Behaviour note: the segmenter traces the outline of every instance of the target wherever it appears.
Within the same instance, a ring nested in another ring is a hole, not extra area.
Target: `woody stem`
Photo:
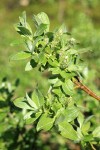
[[[89,95],[99,101],[100,101],[100,96],[97,96],[95,93],[82,83],[76,79],[74,79],[73,82],[77,87],[84,91]]]

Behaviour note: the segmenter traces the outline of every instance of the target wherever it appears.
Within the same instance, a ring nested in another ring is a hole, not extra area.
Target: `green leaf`
[[[28,36],[32,35],[32,34],[29,29],[26,28],[22,26],[17,26],[17,28],[18,30],[16,31],[22,35],[24,35]]]
[[[44,37],[41,36],[37,37],[34,41],[32,51],[33,52],[37,43],[38,42],[42,40],[43,38]]]
[[[39,90],[35,89],[37,90],[34,90],[33,94],[32,92],[32,99],[38,108],[42,106],[43,106],[44,102],[44,98],[42,94]]]
[[[42,113],[43,112],[38,112],[30,116],[30,118],[26,119],[26,124],[30,124],[37,120],[40,116]]]
[[[44,67],[46,65],[47,61],[44,51],[43,53],[42,51],[39,55],[39,64],[42,64]]]
[[[83,140],[83,135],[81,129],[82,128],[77,127],[77,134],[80,142],[80,140]]]
[[[25,69],[25,71],[29,71],[33,69],[30,63],[30,61],[26,64]]]
[[[37,63],[33,60],[35,59],[31,59],[26,65],[25,67],[25,71],[30,71],[31,70],[37,66]]]
[[[92,135],[93,133],[93,137],[97,137],[100,138],[100,126],[99,126],[93,131]]]
[[[65,109],[64,110],[62,113],[65,117],[65,119],[67,122],[71,122],[72,121],[78,116],[79,112],[79,109],[78,111],[77,107],[72,106],[70,107],[69,107]]]
[[[33,21],[36,27],[36,28],[42,23],[38,16],[37,15],[33,15]]]
[[[82,140],[86,141],[84,142],[89,142],[93,141],[93,135],[91,134],[87,135],[86,134]]]
[[[36,128],[37,128],[37,131],[39,131],[43,129],[43,130],[47,131],[51,129],[53,125],[54,121],[54,119],[47,116],[47,114],[43,114],[40,118]]]
[[[35,104],[33,100],[31,100],[31,99],[26,92],[26,98],[30,106],[36,109],[38,109],[37,105]]]
[[[32,117],[31,116],[34,112],[35,111],[30,111],[28,112],[24,115],[24,119],[28,119]]]
[[[26,46],[30,52],[32,52],[33,46],[33,42],[28,39],[26,39],[25,42]]]
[[[49,25],[50,23],[49,19],[46,13],[42,12],[41,12],[37,15],[38,17],[42,22],[42,23],[47,24]]]
[[[60,97],[61,97],[62,93],[60,88],[56,87],[58,88],[53,89],[52,92],[54,93]]]
[[[42,35],[45,31],[47,27],[47,25],[45,24],[40,24],[40,27],[39,25],[35,33],[34,32],[34,36],[38,36]]]
[[[19,17],[20,22],[24,27],[26,24],[26,12],[25,11],[23,12],[21,17]]]
[[[48,61],[49,64],[54,67],[58,67],[59,64],[58,61],[54,60],[51,60],[51,58],[49,58]]]
[[[12,56],[11,56],[10,60],[23,60],[28,58],[31,57],[31,53],[30,53],[26,51],[23,51],[19,52],[16,54]]]
[[[53,86],[53,87],[57,87],[61,86],[63,82],[59,79]]]
[[[69,79],[67,80],[62,84],[62,88],[64,92],[68,95],[72,96],[74,93],[74,89],[73,82]]]
[[[64,137],[69,139],[72,140],[77,141],[78,139],[77,132],[75,131],[70,123],[63,121],[65,122],[60,122],[58,126],[59,128],[59,130],[62,136],[64,136]]]
[[[25,109],[33,110],[33,108],[28,105],[25,101],[25,98],[23,97],[19,97],[21,98],[18,98],[13,101],[14,105],[20,108]]]
[[[52,74],[59,74],[61,70],[57,67],[53,68],[50,68],[47,70],[52,72]]]
[[[83,134],[86,135],[87,134],[90,127],[90,122],[87,122],[83,124],[81,129]]]
[[[80,112],[77,119],[81,129],[82,126],[84,121],[84,115],[81,113]]]
[[[38,20],[41,20],[41,23],[46,24],[47,24],[47,29],[46,29],[48,33],[49,30],[50,22],[48,17],[46,13],[42,12],[40,13],[36,16],[40,19]]]
[[[59,79],[58,78],[54,78],[52,79],[48,79],[48,82],[51,84],[55,84]]]
[[[72,72],[70,73],[68,73],[65,71],[60,70],[62,71],[59,72],[62,77],[66,79],[70,79],[77,74],[74,73]]]

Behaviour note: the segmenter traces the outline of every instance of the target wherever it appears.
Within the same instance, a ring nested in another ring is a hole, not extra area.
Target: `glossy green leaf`
[[[31,53],[30,53],[26,51],[23,51],[19,52],[16,54],[12,56],[11,56],[10,60],[23,60],[28,58],[31,57]]]
[[[78,139],[77,133],[74,129],[70,123],[63,121],[65,122],[62,122],[58,124],[59,130],[62,136],[64,136],[64,137],[69,139],[72,140],[77,141]]]
[[[54,121],[54,119],[47,116],[47,114],[43,114],[40,118],[36,128],[37,128],[37,131],[39,131],[43,129],[43,130],[47,131],[51,129],[53,125]]]

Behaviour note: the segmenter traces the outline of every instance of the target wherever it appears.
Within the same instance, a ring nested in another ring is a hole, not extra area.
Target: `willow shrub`
[[[48,16],[43,12],[33,16],[33,22],[35,26],[36,30],[34,34],[31,28],[26,19],[26,14],[24,11],[22,15],[19,19],[19,23],[15,25],[15,29],[20,35],[23,39],[26,49],[26,50],[18,52],[16,55],[11,56],[11,60],[15,60],[17,61],[27,59],[27,63],[25,67],[25,71],[30,71],[36,68],[41,72],[48,72],[48,80],[49,86],[47,94],[43,94],[37,86],[31,94],[27,93],[22,97],[17,98],[13,101],[14,105],[22,109],[23,113],[23,118],[27,124],[32,124],[35,122],[37,132],[41,130],[45,130],[46,131],[54,129],[59,132],[62,136],[75,142],[80,143],[84,146],[87,143],[94,144],[99,142],[100,134],[100,126],[93,127],[91,124],[91,118],[94,116],[90,116],[86,119],[83,110],[84,110],[83,106],[79,105],[78,98],[79,100],[79,94],[77,91],[73,81],[76,80],[80,80],[84,77],[83,73],[84,67],[83,62],[80,58],[80,54],[85,51],[78,48],[78,43],[71,35],[67,30],[64,24],[59,27],[54,29],[54,31],[49,30],[50,26],[50,22]]]

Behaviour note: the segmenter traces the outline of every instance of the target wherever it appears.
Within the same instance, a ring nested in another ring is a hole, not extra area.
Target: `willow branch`
[[[98,96],[91,90],[81,82],[79,80],[75,79],[73,79],[73,83],[76,84],[77,88],[79,88],[84,91],[89,95],[99,101],[100,101],[100,96]]]

